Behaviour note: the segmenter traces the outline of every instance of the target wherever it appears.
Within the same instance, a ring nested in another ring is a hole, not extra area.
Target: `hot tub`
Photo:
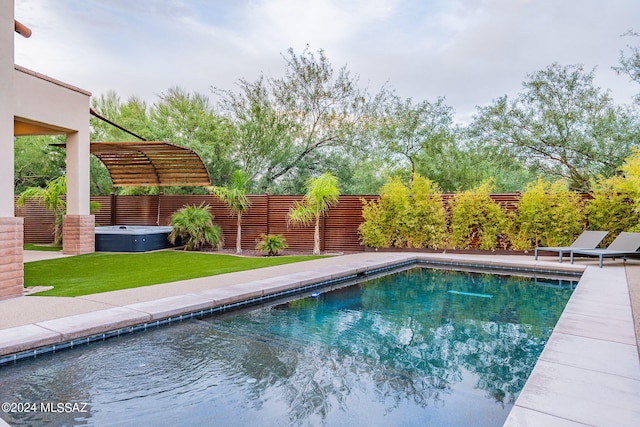
[[[104,226],[95,228],[95,250],[101,252],[143,252],[167,248],[172,246],[168,240],[168,235],[172,230],[172,226],[119,226]]]

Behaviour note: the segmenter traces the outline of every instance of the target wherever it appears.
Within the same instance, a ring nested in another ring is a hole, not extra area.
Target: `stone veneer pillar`
[[[95,252],[95,217],[92,215],[65,215],[63,218],[63,254],[77,255]]]
[[[23,295],[24,286],[23,253],[23,217],[4,217],[0,219],[0,300],[21,296]]]

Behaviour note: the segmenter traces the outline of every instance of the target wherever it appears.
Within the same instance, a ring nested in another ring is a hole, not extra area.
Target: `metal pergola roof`
[[[139,142],[94,142],[90,144],[90,152],[102,161],[108,170],[114,186],[118,187],[133,186],[211,186],[210,180],[207,169],[199,156],[192,150],[162,141],[141,141]]]

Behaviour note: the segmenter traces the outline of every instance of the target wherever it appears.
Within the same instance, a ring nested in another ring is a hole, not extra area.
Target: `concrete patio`
[[[603,269],[598,268],[595,260],[579,260],[576,264],[558,263],[556,257],[542,257],[537,262],[530,256],[516,256],[398,253],[371,253],[367,252],[204,278],[72,298],[27,296],[0,302],[0,357],[98,334],[266,295],[315,283],[339,278],[415,260],[463,265],[481,265],[512,269],[525,269],[534,274],[540,271],[561,271],[584,272],[580,281],[506,422],[506,426],[539,426],[599,425],[636,426],[640,417],[640,366],[632,306],[640,302],[640,262],[607,261]],[[25,251],[25,262],[43,257],[62,256],[56,253]]]

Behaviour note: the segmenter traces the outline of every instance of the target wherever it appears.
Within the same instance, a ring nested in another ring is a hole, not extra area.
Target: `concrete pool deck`
[[[535,367],[506,421],[505,426],[637,425],[640,418],[640,365],[632,307],[632,299],[640,300],[640,264],[636,261],[607,260],[603,269],[598,268],[596,260],[577,260],[575,265],[567,263],[559,264],[556,257],[542,257],[536,262],[532,256],[517,256],[367,252],[241,272],[72,298],[27,296],[0,302],[0,357],[131,326],[296,288],[317,282],[331,280],[414,260],[470,265],[498,266],[502,268],[552,271],[583,272],[581,279]],[[25,251],[25,261],[61,256],[54,253]],[[636,321],[640,316],[640,311],[636,311]]]

